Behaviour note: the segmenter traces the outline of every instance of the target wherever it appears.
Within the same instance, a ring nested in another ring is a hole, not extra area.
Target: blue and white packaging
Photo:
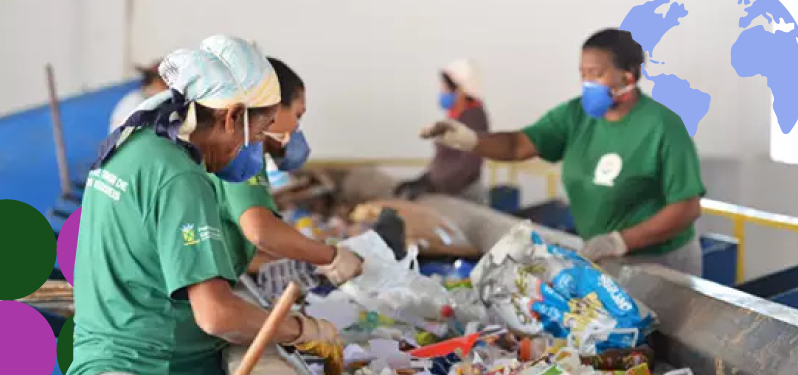
[[[655,329],[657,322],[656,316],[647,308],[624,291],[609,275],[571,250],[547,244],[535,232],[531,222],[526,221],[514,226],[477,264],[471,274],[471,281],[477,289],[483,302],[504,319],[509,328],[528,334],[544,334],[557,338],[567,339],[568,343],[584,355],[598,354],[605,350],[631,348],[644,344],[647,336]]]

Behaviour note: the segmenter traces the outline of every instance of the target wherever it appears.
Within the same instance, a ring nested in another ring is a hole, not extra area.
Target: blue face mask
[[[613,97],[611,89],[607,86],[593,82],[583,82],[582,104],[583,108],[588,115],[595,118],[603,118],[607,111],[612,108],[615,103]]]
[[[456,98],[456,94],[452,92],[448,92],[450,93],[442,93],[439,98],[439,104],[442,109],[446,110],[450,110],[454,105]]]
[[[291,136],[285,147],[285,151],[284,155],[278,163],[278,168],[283,171],[291,171],[301,168],[307,160],[311,151],[304,135],[302,131],[296,130]]]
[[[245,143],[239,150],[235,157],[223,168],[214,174],[224,181],[236,183],[243,182],[253,177],[259,173],[264,169],[264,164],[263,157],[264,153],[263,148],[263,142],[259,142],[255,144],[249,144],[249,131],[248,110],[245,110],[244,118],[245,136]]]
[[[264,153],[262,141],[255,144],[242,146],[235,158],[231,161],[221,170],[214,174],[225,181],[236,183],[243,182],[255,176],[264,169],[263,158]]]

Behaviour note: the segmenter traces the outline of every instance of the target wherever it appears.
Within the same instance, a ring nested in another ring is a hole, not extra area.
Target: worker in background
[[[419,178],[401,183],[395,190],[395,196],[412,200],[425,193],[439,193],[457,196],[478,203],[486,203],[488,194],[481,181],[483,161],[481,155],[453,148],[443,142],[435,145],[434,157],[427,171]],[[448,113],[448,118],[464,125],[475,134],[481,134],[489,131],[489,124],[483,101],[482,83],[476,67],[470,60],[462,59],[453,62],[444,68],[441,75],[442,89],[439,100],[440,107]]]
[[[281,258],[288,258],[313,264],[330,278],[333,283],[341,283],[358,274],[363,260],[346,248],[330,246],[307,237],[281,219],[272,194],[266,170],[262,168],[257,174],[242,184],[226,181],[214,175],[210,176],[217,194],[221,209],[223,232],[232,252],[235,256],[234,266],[239,274],[243,274],[250,262],[261,263]],[[300,168],[309,152],[306,142],[293,143],[287,138],[289,133],[294,140],[299,121],[305,112],[305,86],[299,76],[280,60],[269,58],[270,63],[279,79],[281,99],[274,124],[269,128],[268,137],[279,141],[277,146],[272,145],[272,152],[284,154],[277,163],[285,167],[286,159],[292,168]],[[277,150],[280,142],[286,142],[283,150]]]
[[[238,278],[225,242],[216,194],[206,172],[211,172],[228,182],[245,182],[263,169],[263,141],[273,121],[281,97],[276,73],[257,49],[241,39],[215,35],[204,40],[198,50],[179,50],[167,56],[158,70],[171,89],[147,100],[103,144],[99,158],[89,176],[83,200],[75,268],[74,292],[76,310],[73,361],[67,375],[94,375],[116,373],[139,375],[224,375],[223,351],[227,343],[250,345],[270,313],[238,297],[231,288]],[[291,346],[340,341],[333,324],[292,313],[277,329],[274,342]],[[330,266],[321,272],[338,281],[347,273]]]
[[[134,112],[139,105],[147,99],[163,91],[168,90],[168,86],[160,76],[158,72],[159,61],[147,67],[137,67],[136,70],[142,75],[140,87],[130,92],[119,101],[112,112],[111,121],[109,129],[109,133],[119,126],[123,124],[129,115]]]
[[[657,263],[694,275],[701,275],[702,254],[693,224],[701,212],[700,199],[705,193],[696,148],[681,119],[676,113],[641,92],[638,85],[645,53],[629,32],[607,28],[591,36],[582,46],[580,69],[583,83],[581,96],[562,103],[545,114],[534,124],[516,132],[503,132],[480,135],[468,126],[452,120],[440,122],[422,131],[422,138],[434,138],[438,143],[500,161],[518,161],[539,157],[549,162],[563,162],[562,178],[570,202],[578,234],[587,241],[579,252],[588,259],[607,265],[614,263]]]

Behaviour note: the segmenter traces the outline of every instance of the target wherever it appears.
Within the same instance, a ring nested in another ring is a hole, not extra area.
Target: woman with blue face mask
[[[426,172],[416,179],[400,183],[393,193],[398,197],[412,200],[425,193],[437,193],[457,196],[481,204],[486,202],[487,194],[481,182],[481,175],[483,160],[481,156],[442,144],[436,144],[433,159]],[[446,113],[447,118],[462,124],[477,135],[489,131],[489,123],[483,100],[482,83],[475,64],[467,59],[460,59],[452,62],[444,68],[441,74],[442,87],[438,102],[440,109]]]
[[[263,170],[263,142],[280,103],[280,87],[274,70],[258,50],[239,38],[216,36],[205,39],[198,50],[178,50],[168,55],[158,69],[170,89],[149,99],[108,137],[88,178],[83,199],[74,275],[74,299],[80,314],[75,317],[74,358],[67,375],[129,374],[134,375],[225,375],[223,352],[228,343],[249,345],[258,333],[270,312],[235,295],[231,288],[239,278],[225,237],[216,192],[207,174],[231,183],[243,183]],[[310,342],[338,345],[338,332],[331,323],[294,314],[277,328],[276,343],[297,347]]]
[[[361,269],[362,259],[343,246],[335,247],[308,238],[281,219],[272,192],[267,165],[285,166],[284,160],[297,152],[300,158],[290,159],[294,167],[301,166],[307,153],[292,147],[298,145],[288,140],[297,137],[296,130],[300,119],[305,112],[305,86],[299,76],[283,62],[274,58],[267,58],[279,81],[281,100],[276,113],[275,121],[266,129],[265,152],[261,152],[259,159],[273,158],[275,162],[264,163],[256,174],[244,182],[235,182],[223,179],[213,174],[209,175],[217,194],[222,220],[223,234],[227,241],[234,268],[238,274],[243,274],[251,264],[279,258],[295,259],[313,264],[334,283],[338,284],[358,275]]]
[[[705,194],[696,148],[681,119],[676,113],[641,92],[637,86],[645,53],[629,32],[607,28],[593,35],[583,44],[581,56],[582,95],[559,105],[545,114],[535,123],[519,131],[480,135],[456,121],[441,122],[422,131],[422,137],[435,139],[438,143],[500,161],[519,161],[539,157],[549,162],[562,162],[562,177],[578,233],[586,242],[580,252],[589,259],[607,265],[614,263],[658,263],[694,275],[701,275],[701,250],[693,224],[701,213],[700,198]]]

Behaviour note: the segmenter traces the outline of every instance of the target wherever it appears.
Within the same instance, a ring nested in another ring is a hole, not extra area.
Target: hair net
[[[450,63],[445,67],[443,68],[443,72],[451,78],[465,94],[479,100],[483,99],[482,83],[480,73],[472,60],[468,59],[459,59]]]

